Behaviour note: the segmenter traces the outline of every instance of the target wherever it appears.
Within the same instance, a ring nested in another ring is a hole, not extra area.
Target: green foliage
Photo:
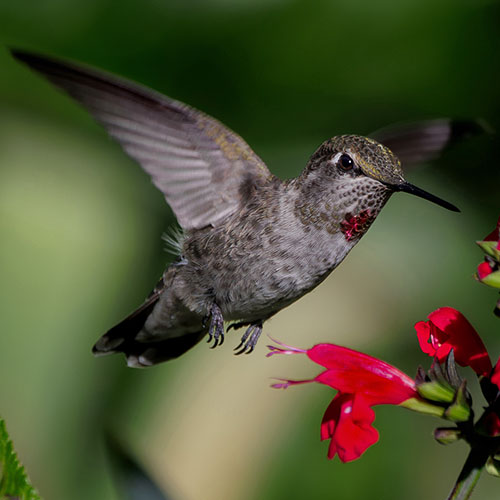
[[[27,500],[40,500],[34,489],[29,483],[24,467],[20,464],[13,447],[12,441],[9,439],[4,421],[0,417],[0,500],[6,499]]]

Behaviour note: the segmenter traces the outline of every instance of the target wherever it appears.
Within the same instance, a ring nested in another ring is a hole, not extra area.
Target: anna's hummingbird
[[[283,181],[274,176],[244,140],[216,120],[182,103],[126,80],[77,65],[21,51],[12,51],[15,57],[42,74],[83,104],[133,159],[150,175],[155,186],[160,189],[174,212],[183,231],[176,241],[179,256],[166,270],[154,290],[138,309],[100,338],[92,349],[95,355],[124,352],[129,366],[146,367],[177,357],[192,347],[207,334],[215,347],[224,341],[224,321],[231,321],[234,328],[247,327],[237,353],[252,352],[261,333],[263,322],[317,286],[337,267],[368,229],[392,194],[398,191],[408,192],[455,211],[456,207],[406,182],[399,159],[389,148],[372,139],[355,135],[342,135],[326,140],[313,154],[299,177]],[[386,134],[387,142],[411,159],[417,146],[424,159],[442,148],[449,136],[450,122],[444,120],[425,124],[402,135]]]

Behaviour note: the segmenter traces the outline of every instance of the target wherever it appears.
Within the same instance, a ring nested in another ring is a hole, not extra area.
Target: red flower
[[[500,390],[500,357],[496,364],[490,379],[491,382],[496,385]]]
[[[331,439],[328,452],[328,458],[332,459],[337,454],[343,463],[358,459],[366,449],[377,442],[379,436],[377,430],[371,426],[375,418],[375,414],[362,395],[345,394],[339,392],[332,401],[325,412],[321,426],[321,440]]]
[[[477,274],[480,281],[482,280],[493,272],[493,269],[489,262],[485,261],[480,264],[479,265],[477,269]]]
[[[321,426],[321,440],[331,439],[328,456],[331,460],[337,453],[341,461],[346,462],[359,458],[364,451],[378,441],[378,433],[372,426],[375,416],[371,407],[377,404],[391,404],[398,405],[412,398],[418,398],[414,381],[401,371],[385,362],[362,353],[340,346],[329,344],[319,344],[308,350],[302,350],[280,344],[284,347],[268,346],[271,351],[268,355],[305,353],[313,361],[327,369],[311,380],[297,381],[285,380],[272,386],[276,388],[285,388],[291,385],[312,382],[318,382],[329,386],[339,391],[325,412]]]
[[[488,235],[485,237],[483,241],[498,241],[497,249],[500,250],[500,217],[499,217],[496,228]]]
[[[443,307],[431,313],[427,322],[421,321],[415,325],[420,346],[423,352],[437,358],[440,363],[444,361],[448,354],[453,348],[456,362],[462,366],[470,366],[478,375],[488,376],[492,368],[491,362],[485,346],[476,331],[464,316],[458,311],[450,307]]]
[[[495,411],[491,410],[487,410],[483,415],[477,425],[480,426],[486,434],[492,437],[496,437],[500,435],[500,417]]]

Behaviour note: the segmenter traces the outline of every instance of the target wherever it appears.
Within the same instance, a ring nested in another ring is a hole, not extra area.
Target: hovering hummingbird
[[[457,212],[455,206],[405,181],[399,158],[389,148],[392,144],[396,152],[409,162],[426,160],[439,152],[453,136],[457,123],[447,120],[422,122],[398,131],[388,129],[379,134],[385,145],[371,138],[354,135],[337,136],[323,142],[312,155],[302,173],[296,178],[283,181],[274,176],[244,140],[215,119],[182,103],[126,80],[86,67],[22,51],[13,51],[13,56],[39,72],[82,104],[123,148],[150,176],[173,210],[183,231],[177,238],[178,257],[166,270],[156,287],[138,309],[102,336],[92,350],[97,355],[124,352],[129,366],[145,367],[178,357],[207,335],[214,348],[224,342],[224,321],[234,322],[228,328],[246,327],[236,354],[249,353],[254,349],[266,320],[313,289],[331,273],[366,232],[392,194],[399,191],[410,193]]]

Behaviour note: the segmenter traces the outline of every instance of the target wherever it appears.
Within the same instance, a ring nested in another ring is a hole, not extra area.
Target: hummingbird
[[[14,57],[42,75],[82,104],[135,161],[147,172],[174,212],[182,231],[173,238],[178,256],[167,268],[156,286],[139,308],[103,335],[92,348],[95,356],[123,352],[130,367],[147,367],[181,356],[206,336],[214,348],[223,344],[226,321],[231,323],[226,330],[246,328],[235,354],[249,353],[254,350],[266,320],[316,287],[339,265],[367,231],[391,196],[397,192],[411,193],[453,211],[459,211],[455,206],[405,181],[400,160],[390,146],[409,162],[422,161],[438,153],[453,137],[457,124],[450,120],[433,120],[408,127],[401,132],[388,129],[380,133],[381,141],[357,135],[340,135],[326,140],[315,150],[299,177],[283,180],[275,176],[242,138],[215,119],[185,104],[128,80],[82,65],[14,49]]]

